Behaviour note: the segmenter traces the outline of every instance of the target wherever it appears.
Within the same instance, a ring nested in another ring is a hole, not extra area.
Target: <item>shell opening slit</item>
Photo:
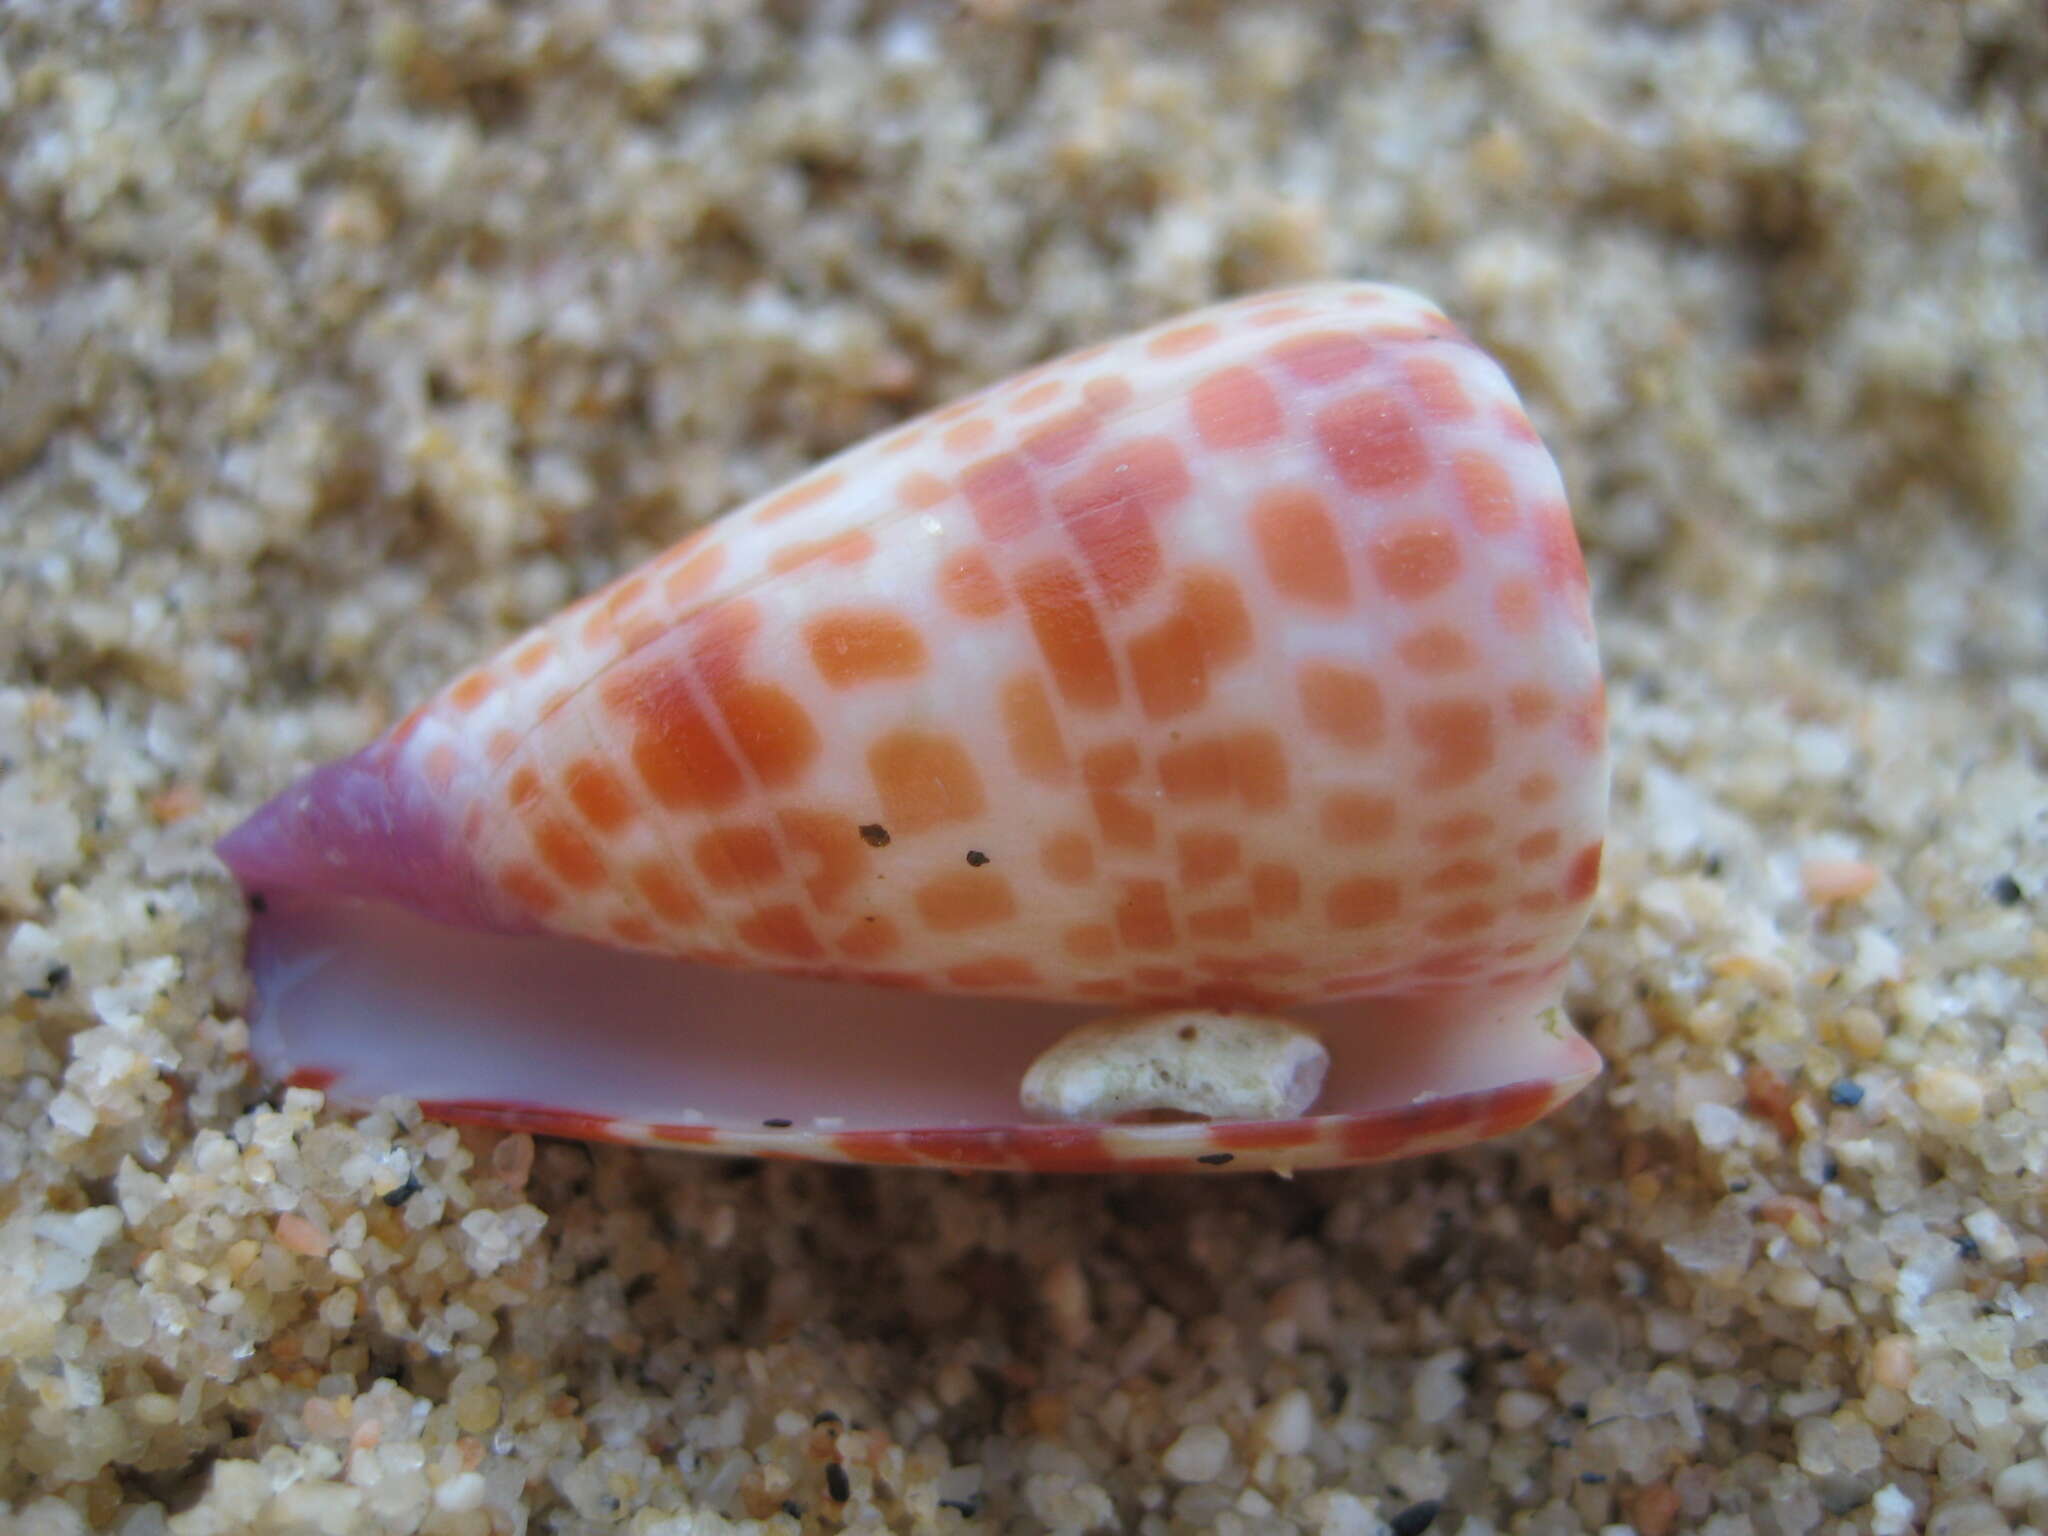
[[[1433,1151],[1519,1128],[1577,1092],[1599,1065],[1558,1007],[1568,955],[1595,890],[1606,811],[1604,700],[1586,580],[1559,476],[1501,369],[1420,296],[1380,284],[1332,283],[1239,299],[1055,361],[859,445],[592,594],[462,676],[354,757],[313,770],[222,841],[221,855],[250,895],[255,1054],[264,1070],[358,1105],[397,1093],[440,1116],[596,1139],[865,1162],[1024,1169],[1322,1167]]]

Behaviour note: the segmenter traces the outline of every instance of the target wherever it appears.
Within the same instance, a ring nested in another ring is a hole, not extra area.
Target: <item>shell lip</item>
[[[470,1100],[424,1100],[420,1110],[432,1119],[570,1139],[704,1151],[774,1160],[809,1160],[970,1172],[1092,1173],[1284,1172],[1336,1169],[1435,1154],[1520,1131],[1572,1099],[1601,1073],[1600,1058],[1587,1046],[1588,1063],[1567,1075],[1531,1079],[1420,1102],[1401,1109],[1318,1115],[1275,1121],[1195,1122],[1173,1125],[1035,1124],[849,1132],[770,1128],[743,1130],[719,1126],[620,1120],[537,1104]]]
[[[1501,994],[1382,1000],[1301,1010],[1331,1045],[1333,1069],[1317,1113],[1290,1120],[1151,1124],[1031,1124],[1015,1101],[1023,1069],[1041,1048],[1096,1011],[1071,1005],[881,989],[697,966],[563,939],[452,929],[382,904],[283,893],[251,918],[250,960],[258,988],[251,1047],[268,1073],[358,1107],[392,1096],[417,1102],[430,1117],[559,1136],[746,1155],[947,1168],[1029,1171],[1219,1171],[1329,1167],[1431,1153],[1516,1130],[1556,1107],[1597,1075],[1600,1058],[1553,1008],[1561,976]]]

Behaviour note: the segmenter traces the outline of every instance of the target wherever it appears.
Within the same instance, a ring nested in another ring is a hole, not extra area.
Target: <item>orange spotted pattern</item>
[[[1605,814],[1604,720],[1586,584],[1559,477],[1499,368],[1413,293],[1333,283],[1205,312],[1060,361],[847,453],[680,544],[461,677],[413,718],[390,748],[434,796],[502,919],[635,947],[810,974],[1056,998],[1192,996],[1203,978],[1235,979],[1279,1005],[1351,989],[1370,942],[1373,991],[1420,992],[1537,975],[1560,960],[1590,905]]]

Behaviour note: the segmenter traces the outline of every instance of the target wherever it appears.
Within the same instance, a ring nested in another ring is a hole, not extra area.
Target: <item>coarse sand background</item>
[[[11,1533],[959,1531],[1993,1533],[2048,1527],[2048,557],[2048,9],[2011,2],[1107,5],[145,3],[13,0],[0,19],[0,1356],[0,1527]],[[354,748],[461,665],[709,517],[859,436],[1038,358],[1219,296],[1321,274],[1384,277],[1429,291],[1515,374],[1571,483],[1603,618],[1617,767],[1609,868],[1569,999],[1612,1071],[1561,1116],[1504,1144],[1395,1168],[1277,1178],[1014,1178],[760,1166],[453,1131],[402,1107],[354,1116],[247,1073],[241,908],[208,844],[306,763]]]

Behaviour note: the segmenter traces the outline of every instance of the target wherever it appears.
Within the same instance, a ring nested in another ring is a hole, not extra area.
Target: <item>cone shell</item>
[[[1195,1002],[1268,1008],[1556,987],[1597,881],[1606,801],[1603,700],[1586,580],[1559,476],[1499,367],[1418,295],[1381,285],[1331,284],[1234,302],[1043,366],[857,447],[680,543],[454,681],[379,742],[288,791],[222,846],[251,891],[390,904],[454,926],[560,936],[715,965],[906,989],[1127,1008]]]

